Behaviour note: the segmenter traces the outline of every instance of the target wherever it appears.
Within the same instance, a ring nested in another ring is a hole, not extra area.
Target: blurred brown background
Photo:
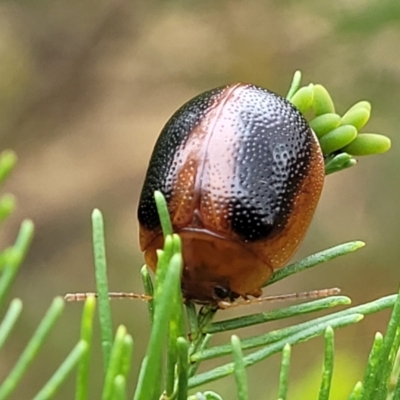
[[[13,242],[22,218],[28,217],[34,220],[36,232],[32,248],[14,286],[12,296],[21,298],[25,304],[22,318],[0,357],[0,379],[7,374],[53,298],[68,292],[93,290],[90,214],[95,206],[105,214],[110,285],[113,290],[142,292],[139,275],[142,258],[138,248],[136,210],[140,189],[152,147],[164,123],[181,104],[202,91],[230,82],[243,81],[260,85],[285,95],[295,69],[303,70],[303,83],[322,83],[330,90],[340,113],[359,99],[372,100],[373,116],[365,131],[384,133],[392,138],[393,148],[389,154],[362,159],[356,168],[328,177],[314,222],[297,258],[348,240],[363,239],[369,245],[361,251],[275,285],[269,292],[288,292],[338,286],[357,304],[396,292],[400,281],[399,248],[399,149],[396,138],[399,124],[400,46],[400,3],[392,0],[372,0],[325,2],[310,0],[301,2],[252,0],[242,1],[150,1],[88,0],[29,1],[17,0],[0,3],[0,125],[1,147],[16,150],[20,163],[4,189],[15,194],[18,200],[18,211],[5,225],[1,234],[2,248]],[[341,399],[360,378],[374,332],[385,329],[389,313],[382,313],[336,333],[338,354],[335,399]],[[65,312],[13,399],[31,399],[77,341],[82,304],[67,304]],[[318,376],[322,359],[322,340],[316,340],[294,348],[291,393],[293,399],[315,398],[308,386],[319,386]],[[146,345],[149,330],[145,303],[121,301],[114,302],[115,324],[126,323],[135,340],[133,383]],[[252,399],[275,398],[279,356],[248,370]],[[206,387],[218,391],[226,399],[234,398],[233,377]],[[92,399],[98,399],[101,383],[101,363],[97,361],[92,372]],[[72,376],[59,393],[58,399],[72,399],[74,380]],[[284,323],[256,327],[252,332],[265,332]],[[264,305],[239,312],[249,313],[272,306]],[[93,360],[100,361],[99,339]],[[225,318],[236,313],[225,310],[219,315]],[[238,332],[245,337],[250,331]]]

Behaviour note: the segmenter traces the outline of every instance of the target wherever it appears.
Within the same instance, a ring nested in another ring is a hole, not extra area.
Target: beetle
[[[155,272],[157,261],[156,250],[163,247],[163,236],[154,199],[154,191],[161,191],[166,199],[174,231],[180,235],[182,241],[183,267],[181,283],[184,298],[202,304],[215,305],[222,301],[232,302],[239,297],[261,296],[263,284],[270,278],[275,270],[284,266],[298,248],[308,228],[320,197],[324,181],[324,160],[317,138],[303,116],[289,101],[266,89],[249,84],[238,83],[206,91],[190,100],[175,112],[163,129],[154,147],[141,193],[138,209],[140,232],[140,246],[148,266]]]

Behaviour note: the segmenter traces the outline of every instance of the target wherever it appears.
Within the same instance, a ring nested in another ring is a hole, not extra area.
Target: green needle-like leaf
[[[289,383],[289,371],[290,367],[291,347],[288,343],[283,348],[282,352],[281,371],[280,369],[278,392],[278,399],[283,400],[287,400],[287,395]]]
[[[247,355],[243,358],[245,366],[247,367],[259,362],[268,357],[282,350],[286,343],[288,343],[292,345],[307,341],[312,338],[321,335],[329,325],[333,328],[337,328],[358,322],[364,317],[360,314],[355,314],[345,317],[333,318],[326,322],[309,328],[270,345],[262,349]],[[221,366],[195,376],[189,380],[189,387],[192,388],[221,378],[233,373],[234,369],[233,363],[229,363]]]
[[[174,254],[173,240],[172,235],[165,237],[164,242],[164,246],[163,250],[157,250],[157,268],[155,280],[156,282],[156,290],[155,288],[154,299],[157,295],[157,290],[160,292],[162,286],[167,272],[168,270],[168,266],[172,257]]]
[[[94,296],[89,296],[86,300],[84,305],[81,322],[81,330],[80,335],[81,341],[87,344],[86,352],[82,356],[79,363],[76,384],[76,400],[86,400],[88,396],[89,369],[90,363],[90,349],[92,340],[93,328],[93,321],[95,308],[96,304],[96,300]]]
[[[391,361],[392,367],[388,385],[388,396],[389,398],[393,396],[398,382],[398,380],[400,373],[400,353],[399,348],[400,330],[400,326],[397,331],[397,336],[394,344],[392,348]]]
[[[203,336],[202,340],[198,342],[198,346],[194,347],[194,351],[198,351],[199,355],[203,353],[207,347],[212,335],[207,334]],[[192,361],[192,358],[189,370],[189,377],[190,377],[194,376],[197,371],[198,367],[199,369],[200,362]],[[231,348],[229,348],[226,354],[228,354],[231,352]],[[192,350],[188,353],[192,354]]]
[[[270,285],[287,277],[291,275],[308,269],[315,266],[344,255],[348,254],[357,250],[365,246],[365,243],[360,241],[354,241],[352,242],[348,242],[317,253],[307,257],[300,261],[296,262],[276,271],[270,280],[266,282],[265,286]]]
[[[64,308],[64,301],[60,298],[56,298],[39,325],[36,331],[18,360],[16,364],[0,387],[0,400],[7,398],[16,387],[18,383],[37,354],[41,346],[43,345],[48,334],[61,314]]]
[[[348,400],[359,400],[361,399],[363,387],[361,382],[357,382],[349,397],[348,396]]]
[[[269,345],[278,341],[284,340],[284,339],[297,333],[316,326],[320,324],[324,324],[337,317],[343,317],[342,311],[318,318],[299,324],[285,328],[269,332],[265,334],[258,335],[242,340],[241,343],[242,349],[249,349]],[[229,354],[231,351],[231,343],[212,347],[197,352],[191,356],[191,362],[196,362],[219,357]],[[358,313],[346,314],[346,316],[354,315]]]
[[[325,345],[324,362],[322,375],[322,379],[318,399],[321,400],[329,400],[329,397],[333,373],[334,355],[334,333],[333,329],[329,326],[325,331]]]
[[[123,344],[122,355],[120,362],[119,368],[120,372],[119,375],[123,376],[126,380],[128,377],[131,366],[132,355],[133,351],[133,340],[131,335],[127,334],[126,334],[123,340]]]
[[[126,379],[123,375],[119,375],[115,377],[113,384],[113,395],[112,400],[125,400],[126,398]]]
[[[60,386],[66,379],[69,374],[87,350],[88,346],[86,342],[81,340],[74,348],[65,360],[61,365],[56,371],[50,379],[40,391],[34,398],[33,400],[47,400],[53,398]]]
[[[199,330],[197,315],[197,313],[195,305],[193,302],[189,302],[186,306],[187,318],[189,325],[190,339],[192,343],[197,339],[197,335]]]
[[[294,74],[291,85],[287,94],[286,99],[289,100],[290,100],[297,91],[299,88],[301,81],[301,71],[297,70]]]
[[[112,344],[112,322],[107,275],[106,255],[104,233],[104,224],[102,215],[99,209],[95,209],[92,214],[93,246],[95,270],[96,282],[98,297],[98,310],[100,323],[103,357],[103,363],[104,371],[106,371],[109,362]]]
[[[239,337],[235,335],[232,335],[231,340],[232,350],[234,361],[234,373],[237,389],[238,400],[248,400],[248,389],[246,371]]]
[[[170,397],[174,391],[176,367],[178,360],[178,338],[185,335],[185,330],[183,320],[183,311],[182,307],[183,303],[182,294],[180,289],[180,285],[179,283],[174,292],[174,297],[170,299],[172,308],[170,321],[169,322],[169,327],[168,338],[169,342],[167,348],[167,360],[166,383],[166,393],[167,397]],[[181,254],[179,235],[173,234],[173,250],[175,254]]]
[[[31,220],[24,220],[21,226],[18,236],[14,245],[7,263],[3,268],[3,272],[0,279],[0,304],[2,304],[5,296],[17,273],[19,268],[25,257],[27,253],[28,249],[33,237],[34,230],[34,226]]]
[[[177,400],[187,400],[188,384],[188,380],[189,360],[188,355],[189,345],[187,340],[182,337],[177,338],[178,360],[178,377]]]
[[[392,400],[400,400],[400,381],[399,376],[397,376],[397,380],[395,388],[393,393],[393,397]]]
[[[265,334],[258,335],[247,338],[241,340],[241,347],[245,350],[268,345],[281,340],[296,333],[325,322],[328,321],[340,313],[335,313],[322,317],[318,318],[299,324],[285,328],[269,332]],[[200,350],[191,356],[191,363],[224,356],[231,353],[232,349],[230,343]]]
[[[156,398],[158,389],[160,385],[160,375],[162,351],[167,337],[169,322],[174,305],[170,300],[176,296],[176,290],[180,290],[180,280],[182,264],[181,254],[173,254],[170,260],[165,260],[162,256],[157,266],[155,300],[154,320],[147,351],[140,371],[138,383],[134,398],[136,400],[151,400]],[[161,277],[163,279],[160,283],[158,280]],[[168,252],[164,247],[164,254]]]
[[[197,335],[195,335],[195,339],[192,341],[191,350],[190,354],[192,354],[200,349],[204,349],[206,347],[206,343],[209,339],[208,331],[206,331],[209,327],[214,316],[217,311],[217,308],[213,306],[204,306],[200,308],[197,319],[198,329]],[[192,376],[198,368],[199,364],[192,364],[190,370],[190,375]]]
[[[0,186],[4,182],[6,178],[7,178],[14,167],[17,161],[17,157],[15,153],[14,152],[9,150],[4,150],[0,155]]]
[[[15,324],[22,310],[22,303],[20,299],[14,299],[11,303],[4,318],[3,319],[0,326],[0,350],[4,344]]]
[[[144,289],[146,295],[153,297],[154,294],[154,289],[151,277],[147,266],[145,265],[141,268],[140,272]],[[153,298],[152,299],[147,301],[147,304],[151,323],[153,321],[154,309],[154,302]]]
[[[400,325],[400,296],[398,295],[391,315],[386,333],[383,339],[378,362],[377,363],[375,378],[375,385],[374,383],[375,390],[371,394],[370,399],[378,400],[382,399],[382,400],[386,399],[388,389],[387,385],[390,375],[394,360],[389,359],[392,351],[397,352],[398,348],[394,349],[393,346],[397,337],[398,328]]]
[[[167,347],[167,353],[166,376],[166,387],[165,391],[167,397],[171,397],[174,391],[175,383],[175,375],[177,362],[178,358],[176,341],[177,339],[176,335],[171,335],[170,333],[169,337],[169,341]]]
[[[4,268],[8,265],[13,263],[15,258],[16,258],[14,249],[12,246],[4,249],[0,252],[0,272],[2,272]]]
[[[398,295],[394,294],[396,295],[391,295],[377,299],[368,303],[363,304],[335,313],[335,316],[344,316],[349,315],[355,313],[359,313],[365,315],[372,314],[385,309],[393,307]]]
[[[173,234],[173,230],[170,218],[169,213],[168,207],[165,199],[163,195],[160,191],[155,191],[154,196],[161,225],[164,237],[168,236]]]
[[[107,400],[112,398],[113,392],[114,380],[120,373],[121,360],[123,356],[123,351],[125,346],[124,339],[127,333],[125,326],[119,326],[117,330],[115,338],[111,352],[108,367],[106,373],[102,395],[102,400]]]
[[[380,357],[377,365],[375,381],[375,390],[372,395],[374,400],[385,399],[387,390],[387,383],[390,376],[392,365],[390,361],[390,356],[397,333],[398,328],[400,325],[400,296],[399,294],[395,302],[386,333],[383,339]],[[398,349],[393,349],[397,352]]]
[[[16,205],[16,201],[14,196],[10,194],[6,194],[0,198],[0,223],[4,221],[15,209]]]
[[[213,334],[230,330],[233,330],[254,325],[286,318],[288,318],[302,314],[310,313],[339,305],[346,305],[351,303],[350,299],[344,296],[333,296],[327,298],[319,299],[305,303],[295,305],[266,312],[243,316],[214,323],[210,325],[205,330],[208,334]]]
[[[350,308],[296,325],[286,328],[253,337],[246,339],[242,339],[242,349],[248,349],[265,345],[276,342],[296,333],[302,331],[318,324],[329,322],[333,318],[338,318],[358,314],[368,315],[374,313],[393,307],[393,305],[397,299],[397,295],[391,295],[365,304]],[[229,354],[231,351],[231,344],[227,345],[222,345],[198,351],[191,356],[191,362],[196,362]],[[249,320],[250,325],[246,325],[243,321],[245,322],[247,317],[245,316],[229,321],[237,321],[238,328],[252,325]],[[347,301],[339,304],[349,304],[349,299],[339,295],[337,300],[342,299]],[[335,297],[331,298],[318,300],[315,302],[335,300]],[[262,316],[264,312],[250,317]],[[258,323],[267,322],[264,320],[257,322],[255,317],[254,321]],[[219,322],[210,326],[218,326]],[[233,328],[234,324],[232,324],[232,329],[238,329]],[[222,323],[227,322],[222,320]]]

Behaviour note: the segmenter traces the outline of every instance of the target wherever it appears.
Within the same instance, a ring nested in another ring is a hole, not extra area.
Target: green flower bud
[[[293,96],[290,100],[293,105],[303,114],[308,111],[311,107],[313,103],[314,96],[313,85],[308,85],[310,86],[300,88]]]
[[[324,155],[329,154],[340,149],[341,149],[351,143],[357,136],[357,130],[354,126],[350,125],[345,125],[337,128],[331,131],[323,136],[319,139],[321,148]]]
[[[313,109],[316,116],[328,113],[335,113],[335,108],[332,100],[327,90],[322,86],[322,85],[318,84],[313,86],[314,94]]]
[[[336,128],[340,125],[341,121],[341,117],[337,114],[332,113],[328,113],[319,116],[313,119],[309,124],[310,126],[316,134],[318,138],[319,138]]]
[[[362,133],[356,137],[354,141],[353,141],[347,146],[342,150],[350,154],[358,156],[367,155],[378,154],[383,153],[389,150],[391,146],[391,142],[389,138],[383,135],[370,133]]]

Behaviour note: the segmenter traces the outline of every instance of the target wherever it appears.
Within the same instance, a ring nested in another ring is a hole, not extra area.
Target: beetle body
[[[140,227],[140,245],[145,254],[146,263],[155,271],[157,261],[156,250],[163,247],[163,237],[154,199],[154,190],[160,190],[166,198],[174,231],[181,236],[184,265],[182,277],[182,287],[184,298],[202,303],[215,304],[222,300],[233,300],[238,297],[260,296],[262,286],[271,276],[274,270],[284,266],[299,246],[309,226],[321,193],[324,179],[324,161],[317,139],[301,113],[285,99],[265,89],[247,84],[236,84],[205,92],[186,103],[169,120],[162,131],[153,151],[141,195],[138,212]]]

